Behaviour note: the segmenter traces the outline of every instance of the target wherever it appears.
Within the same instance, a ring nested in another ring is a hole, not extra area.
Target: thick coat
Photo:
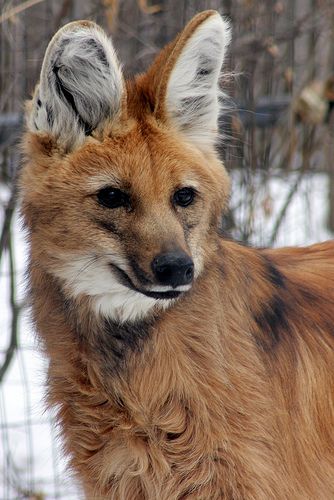
[[[217,83],[230,29],[217,13],[210,11],[197,15],[173,43],[166,47],[146,74],[125,82],[110,42],[98,27],[90,22],[72,23],[61,30],[50,43],[43,65],[40,83],[28,108],[28,129],[25,139],[26,163],[20,175],[22,210],[30,239],[30,289],[33,315],[39,337],[48,357],[48,404],[56,409],[70,463],[84,489],[87,499],[143,500],[210,499],[248,500],[289,499],[334,499],[334,243],[329,242],[305,248],[251,249],[236,243],[220,233],[219,220],[228,203],[229,179],[214,150],[219,106]],[[192,260],[193,278],[172,286],[158,280],[153,263],[158,256],[179,253]]]

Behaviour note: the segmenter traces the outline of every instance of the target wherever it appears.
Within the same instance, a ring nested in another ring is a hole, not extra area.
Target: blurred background
[[[242,242],[263,246],[300,245],[331,238],[334,227],[334,83],[334,0],[32,0],[26,1],[0,0],[0,500],[15,499],[80,499],[80,492],[68,473],[51,415],[44,410],[43,397],[45,362],[38,350],[29,321],[24,292],[24,277],[27,249],[17,210],[15,176],[21,162],[19,142],[23,127],[24,101],[30,96],[37,81],[45,49],[54,31],[69,21],[86,18],[96,20],[111,35],[127,76],[144,71],[162,46],[173,38],[194,14],[204,9],[215,9],[230,19],[233,26],[233,39],[220,84],[226,95],[226,109],[220,124],[222,136],[219,151],[232,178],[232,190],[230,211],[223,221],[225,229]]]

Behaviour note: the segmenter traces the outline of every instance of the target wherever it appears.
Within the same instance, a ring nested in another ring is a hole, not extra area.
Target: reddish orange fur
[[[161,500],[184,499],[295,499],[334,499],[334,393],[334,243],[330,242],[297,249],[261,250],[244,247],[219,235],[217,229],[219,217],[228,197],[228,179],[214,152],[205,155],[183,141],[170,125],[163,111],[160,118],[152,115],[152,108],[158,108],[157,80],[171,50],[175,50],[175,41],[145,75],[127,84],[127,107],[119,124],[111,124],[103,137],[89,138],[83,147],[66,155],[52,138],[42,134],[27,134],[25,145],[28,161],[21,173],[22,211],[28,228],[31,248],[30,271],[32,307],[38,333],[50,362],[48,373],[48,404],[57,409],[67,453],[88,499]],[[141,266],[148,271],[152,256],[175,241],[184,249],[188,248],[181,215],[173,216],[164,200],[172,185],[185,175],[195,177],[203,189],[200,213],[190,213],[186,223],[197,221],[192,236],[204,253],[204,268],[191,290],[166,311],[156,313],[150,324],[150,334],[138,349],[130,350],[121,369],[113,370],[112,355],[101,347],[99,319],[90,314],[90,300],[84,295],[71,304],[60,281],[53,276],[59,252],[75,252],[98,244],[108,246],[110,238],[91,221],[95,213],[94,201],[87,193],[86,180],[101,172],[113,175],[116,169],[141,197],[141,208],[131,220],[120,216],[117,222],[127,253],[135,255]],[[199,17],[182,36],[185,41],[203,18]]]

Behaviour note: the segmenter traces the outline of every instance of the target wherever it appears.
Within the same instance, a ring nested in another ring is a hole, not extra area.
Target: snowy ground
[[[43,385],[45,369],[45,362],[36,347],[27,314],[23,314],[20,323],[20,348],[0,389],[0,500],[10,500],[28,498],[52,500],[56,498],[71,500],[79,499],[80,495],[72,480],[66,471],[66,462],[61,456],[56,437],[56,430],[52,428],[50,415],[43,410]],[[276,242],[277,246],[307,244],[331,238],[330,234],[325,228],[327,197],[327,178],[321,175],[313,175],[303,179],[288,209],[285,220],[278,233]],[[280,211],[295,177],[291,176],[285,180],[274,179],[269,182],[269,190],[261,191],[261,185],[256,186],[258,208],[252,221],[254,232],[253,243],[257,245],[265,244],[272,229],[272,222]],[[5,259],[0,270],[0,364],[2,363],[4,352],[9,340],[10,312],[8,306],[9,296],[8,273],[8,263]],[[26,247],[19,223],[15,220],[15,233],[16,265],[19,272],[19,293],[23,300],[23,274],[25,265]],[[243,222],[245,217],[242,203],[244,194],[239,191],[233,193],[232,204],[239,207],[237,217],[239,222]],[[268,212],[268,202],[271,208]]]
[[[0,385],[0,500],[10,500],[27,498],[33,500],[56,499],[78,500],[80,496],[66,470],[66,461],[62,458],[56,429],[51,425],[51,416],[45,411],[43,403],[44,382],[46,362],[38,350],[29,320],[29,316],[27,312],[21,315],[19,330],[20,347],[6,375],[5,382]],[[9,298],[9,271],[8,260],[4,259],[0,268],[0,366],[4,358],[4,352],[9,342],[10,321]],[[24,274],[26,254],[24,235],[17,217],[14,222],[15,256],[18,277],[19,303],[24,300]],[[0,197],[7,195],[2,191]]]

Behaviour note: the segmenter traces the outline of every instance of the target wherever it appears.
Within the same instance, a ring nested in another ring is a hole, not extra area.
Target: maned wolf
[[[48,405],[56,408],[71,466],[81,483],[87,499],[159,500],[194,499],[265,500],[272,499],[329,500],[334,498],[334,244],[330,242],[299,249],[263,250],[246,248],[220,235],[220,219],[228,199],[230,181],[215,151],[219,106],[218,79],[230,33],[228,24],[213,10],[198,14],[172,43],[163,49],[147,73],[125,82],[110,40],[96,24],[87,21],[70,23],[55,35],[46,52],[39,84],[28,107],[25,143],[26,163],[20,175],[22,211],[30,239],[30,292],[35,325],[49,360],[48,377]]]

